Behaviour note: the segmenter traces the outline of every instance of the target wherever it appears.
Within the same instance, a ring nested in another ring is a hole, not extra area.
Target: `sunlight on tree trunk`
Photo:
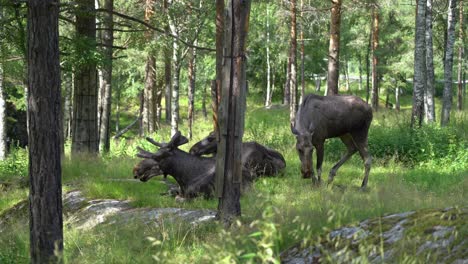
[[[426,47],[426,53],[427,81],[425,93],[426,117],[428,123],[435,122],[435,100],[434,102],[435,94],[435,77],[434,73],[433,52],[433,48],[432,15],[432,0],[427,0],[426,11],[426,29],[425,33]]]
[[[290,59],[290,86],[289,84],[290,92],[290,123],[294,123],[297,109],[297,55],[296,57],[297,49],[297,40],[296,9],[296,0],[291,0],[290,3],[291,27],[290,34],[290,51],[289,55]]]
[[[341,10],[342,0],[332,0],[331,16],[330,31],[330,37],[328,57],[328,67],[327,90],[327,95],[336,95],[340,92],[338,90],[339,74],[339,62],[340,40],[340,34],[341,14]]]
[[[418,5],[416,9],[415,38],[414,65],[413,97],[412,111],[411,122],[411,127],[419,127],[422,125],[424,108],[424,93],[427,82],[426,79],[426,46],[425,41],[426,23],[425,19],[426,15],[426,0],[418,0]]]
[[[0,160],[4,160],[6,158],[7,152],[6,137],[7,139],[6,122],[6,105],[4,88],[3,75],[3,64],[0,60]],[[1,49],[0,52],[0,56],[3,55],[3,51]]]
[[[463,59],[464,53],[463,55],[464,47],[464,33],[463,12],[463,0],[460,0],[459,13],[459,38],[458,59],[458,69],[457,78],[458,86],[457,93],[457,110],[462,112],[463,108],[463,93],[462,84],[463,80],[462,76],[463,68]]]
[[[372,40],[371,44],[372,54],[372,85],[371,104],[374,111],[378,111],[379,101],[378,73],[378,60],[377,51],[379,44],[379,7],[374,5],[372,9]]]
[[[60,119],[61,107],[59,43],[58,19],[59,15],[59,5],[51,0],[30,0],[28,4],[28,54],[27,59],[29,87],[28,92],[28,102],[29,136],[28,140],[29,158],[29,212],[30,234],[30,263],[63,263],[63,237],[62,200],[61,167],[61,128],[62,124]]]
[[[450,119],[450,115],[452,104],[452,84],[453,60],[454,46],[455,40],[456,8],[457,0],[449,0],[448,14],[447,21],[447,43],[445,49],[444,72],[444,81],[443,100],[441,118],[441,125],[445,126],[449,123]]]

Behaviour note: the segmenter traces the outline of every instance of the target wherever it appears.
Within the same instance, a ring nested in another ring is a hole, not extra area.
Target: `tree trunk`
[[[372,46],[372,31],[371,29],[369,36],[368,44],[367,48],[366,57],[366,102],[369,103],[370,93],[370,58]],[[371,24],[371,25],[373,24],[373,19]],[[372,29],[373,27],[371,26],[371,27]]]
[[[71,127],[70,122],[72,114],[72,106],[71,101],[72,103],[73,83],[73,76],[71,72],[66,72],[68,73],[63,74],[64,79],[63,82],[64,86],[63,107],[63,135],[64,141],[65,141],[71,137]]]
[[[226,54],[230,55],[223,67],[222,103],[220,109],[220,129],[221,135],[216,158],[216,184],[217,194],[219,198],[218,211],[218,217],[228,228],[235,218],[241,215],[240,194],[242,179],[241,151],[244,126],[244,119],[246,103],[245,43],[247,36],[250,7],[251,2],[249,0],[243,1],[238,1],[232,0],[230,7],[225,20],[226,24],[225,46]]]
[[[422,123],[423,118],[424,102],[424,93],[427,81],[426,78],[426,46],[425,41],[426,23],[425,19],[426,15],[426,0],[418,0],[418,5],[416,9],[415,38],[414,65],[413,97],[412,113],[411,122],[411,127],[417,126],[420,127]]]
[[[144,95],[145,99],[144,102],[143,119],[144,133],[147,134],[155,132],[155,127],[156,103],[155,105],[156,97],[156,55],[155,57],[151,50],[149,55],[148,53],[145,70],[145,80]]]
[[[144,134],[144,126],[143,119],[144,105],[145,99],[144,92],[142,89],[139,93],[139,102],[140,100],[139,115],[138,119],[139,127],[139,135],[141,138]]]
[[[219,126],[218,122],[219,118],[219,108],[221,97],[221,89],[223,74],[222,74],[224,59],[224,39],[225,37],[224,33],[225,27],[225,5],[224,0],[216,0],[216,78],[214,82],[211,86],[212,107],[213,123],[213,129],[217,136],[218,141],[219,139]]]
[[[297,38],[296,27],[297,29],[296,20],[296,0],[291,0],[290,3],[291,20],[290,41],[290,66],[291,64],[290,77],[290,123],[294,123],[296,114],[297,106],[297,62],[296,58],[297,46]]]
[[[425,93],[426,117],[427,122],[435,122],[435,104],[434,100],[435,96],[435,77],[434,73],[433,52],[432,14],[432,0],[427,0],[426,11],[426,53],[427,81]]]
[[[283,104],[289,106],[290,104],[290,81],[291,65],[289,56],[287,60],[286,71],[286,79],[284,87],[284,93]]]
[[[77,66],[75,77],[73,111],[72,153],[98,153],[98,148],[97,105],[97,101],[98,97],[97,92],[97,74],[96,63],[93,61],[88,61]],[[80,47],[78,52],[94,53],[96,45],[96,32],[95,13],[87,11],[94,6],[94,0],[78,0],[78,10],[76,14],[76,27],[77,35],[82,39],[86,40],[86,50]]]
[[[452,82],[453,60],[454,46],[455,40],[456,8],[457,0],[449,0],[448,15],[447,22],[448,20],[447,33],[447,44],[445,48],[444,73],[444,80],[443,101],[441,117],[441,125],[444,126],[448,124],[450,119],[450,114],[452,103]]]
[[[460,45],[458,51],[458,72],[457,74],[458,84],[457,99],[458,97],[457,103],[457,107],[458,111],[462,111],[463,109],[463,89],[462,84],[463,80],[462,75],[463,69],[463,65],[464,37],[463,32],[464,34],[463,13],[463,0],[460,0],[459,13],[459,39]]]
[[[371,104],[374,111],[378,111],[379,95],[378,90],[379,92],[378,83],[378,73],[377,69],[378,65],[378,59],[376,51],[377,51],[379,43],[379,12],[378,7],[374,6],[372,9],[372,21],[373,19],[372,28],[372,46],[371,44],[372,52],[372,89]]]
[[[300,98],[298,104],[301,104],[303,99],[305,95],[305,52],[304,33],[303,31],[304,27],[304,13],[303,15],[304,9],[304,0],[301,0],[301,29],[300,33],[301,45],[301,91]]]
[[[0,160],[4,160],[6,158],[7,154],[7,145],[6,138],[7,140],[6,122],[7,117],[6,114],[6,105],[4,88],[3,84],[3,65],[1,61],[0,63]]]
[[[265,103],[265,107],[268,108],[271,106],[272,93],[271,92],[271,83],[270,79],[271,75],[271,71],[270,52],[269,48],[270,42],[269,13],[269,5],[267,2],[266,11],[266,53],[267,73],[267,86]]]
[[[172,54],[171,45],[166,45],[166,47],[164,50],[165,56],[164,54],[165,60],[164,58],[165,72],[165,119],[168,124],[171,122],[171,109],[172,79],[171,52]],[[166,13],[166,17],[168,17],[167,11],[168,7],[168,5],[167,0],[164,0],[164,12]],[[170,33],[170,29],[168,25],[165,28],[166,35],[167,37]],[[167,41],[171,41],[168,38]]]
[[[320,76],[316,76],[315,79],[315,83],[316,89],[314,89],[318,92],[320,92],[321,86],[321,80]]]
[[[109,152],[110,148],[110,118],[111,114],[112,92],[112,71],[113,67],[112,62],[114,35],[113,37],[113,17],[111,13],[104,12],[103,17],[103,25],[105,29],[102,33],[103,48],[104,62],[102,69],[104,95],[102,99],[102,112],[100,126],[100,144],[99,148],[101,153],[105,153]],[[113,11],[113,0],[105,0],[104,4],[104,8],[109,11]]]
[[[191,53],[192,54],[190,60],[189,59],[188,72],[189,83],[188,92],[188,126],[189,130],[188,137],[190,139],[192,139],[192,129],[194,118],[194,95],[195,91],[196,71],[196,49],[191,48],[190,54]]]
[[[116,102],[115,119],[115,132],[118,133],[116,132],[120,131],[120,109],[121,91],[120,84],[121,83],[117,82],[116,97]]]
[[[332,0],[330,31],[329,53],[328,60],[328,67],[327,90],[327,95],[336,95],[340,92],[338,90],[339,68],[339,61],[340,39],[340,30],[341,14],[341,10],[342,0]]]
[[[176,40],[174,40],[174,54],[173,61],[174,59],[173,66],[173,79],[172,96],[171,101],[172,99],[171,112],[172,110],[171,117],[171,136],[175,134],[178,130],[179,120],[179,97],[180,75],[180,71],[181,67],[180,62],[176,61],[178,60],[176,54],[178,46],[176,43]]]
[[[202,114],[204,119],[206,120],[207,118],[206,100],[206,89],[207,85],[205,85],[207,84],[203,85],[202,104]]]
[[[358,90],[361,91],[362,89],[362,70],[363,72],[362,65],[362,58],[360,54],[358,55],[359,67],[359,84],[358,84],[359,86]]]
[[[30,263],[63,263],[62,255],[63,247],[62,190],[61,181],[61,124],[60,116],[61,110],[60,74],[58,17],[59,13],[59,5],[56,1],[48,0],[29,0],[28,5],[28,78],[29,82],[28,99],[29,139],[28,143],[29,155],[29,173],[30,191],[29,195],[30,249]]]
[[[349,69],[348,65],[349,61],[347,60],[345,60],[345,65],[343,66],[345,66],[344,68],[345,74],[346,90],[349,95],[350,90],[350,86]]]
[[[396,85],[395,92],[395,108],[399,113],[400,109],[400,97],[399,99],[400,93],[400,89],[398,85]]]

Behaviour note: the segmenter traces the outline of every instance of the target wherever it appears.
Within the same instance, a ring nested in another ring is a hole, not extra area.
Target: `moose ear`
[[[298,136],[296,135],[299,135],[299,133],[295,127],[295,126],[291,121],[290,127],[291,125],[291,131],[294,135]]]

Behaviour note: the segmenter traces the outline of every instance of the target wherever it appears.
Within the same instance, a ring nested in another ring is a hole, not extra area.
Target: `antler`
[[[153,139],[149,137],[146,137],[146,140],[154,145],[155,145],[161,148],[167,147],[170,144],[166,143],[159,143],[157,142]]]
[[[139,151],[139,153],[137,153],[137,156],[141,158],[152,159],[156,160],[157,161],[166,156],[167,156],[167,153],[163,152],[152,153],[141,148],[142,147],[137,147],[137,148]]]

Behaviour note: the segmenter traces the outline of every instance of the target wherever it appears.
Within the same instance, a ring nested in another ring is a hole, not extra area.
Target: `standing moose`
[[[291,131],[296,137],[297,142],[296,146],[301,162],[301,171],[303,178],[312,178],[313,183],[317,185],[321,183],[321,173],[324,151],[324,140],[330,138],[339,137],[347,148],[347,152],[331,169],[328,180],[328,185],[332,182],[338,169],[355,153],[358,151],[364,162],[365,174],[361,188],[366,188],[372,160],[368,148],[368,131],[373,117],[371,107],[359,97],[353,96],[322,96],[310,94],[306,96],[301,104],[296,116],[295,123],[291,125]],[[317,178],[315,178],[313,168],[312,155],[314,146],[317,152]]]

